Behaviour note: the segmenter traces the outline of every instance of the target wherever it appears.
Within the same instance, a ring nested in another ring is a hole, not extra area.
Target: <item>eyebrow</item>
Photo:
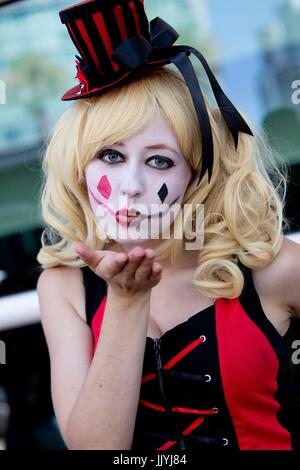
[[[171,151],[177,155],[179,155],[177,150],[176,150],[169,146],[165,144],[161,143],[162,144],[155,144],[147,146],[145,146],[145,149],[162,149],[166,149]],[[124,146],[125,145],[121,142],[116,142],[116,145]]]

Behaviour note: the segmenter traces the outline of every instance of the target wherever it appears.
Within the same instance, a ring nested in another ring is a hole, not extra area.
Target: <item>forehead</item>
[[[166,117],[165,117],[159,112],[154,112],[149,118],[145,126],[133,135],[127,138],[117,142],[118,144],[122,143],[128,145],[140,143],[143,143],[145,146],[157,143],[161,143],[168,144],[174,147],[178,151],[180,151],[176,136],[171,126]]]

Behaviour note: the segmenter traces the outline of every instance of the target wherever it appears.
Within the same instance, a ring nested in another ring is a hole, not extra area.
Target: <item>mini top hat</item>
[[[237,149],[239,132],[243,132],[253,136],[252,132],[238,111],[224,93],[204,57],[199,51],[192,47],[184,45],[173,45],[180,35],[167,23],[158,16],[149,23],[144,8],[144,0],[87,0],[60,11],[59,15],[62,23],[66,25],[71,38],[80,55],[76,55],[77,80],[81,83],[63,94],[62,100],[75,100],[98,95],[114,87],[143,73],[171,63],[175,65],[183,76],[191,94],[198,119],[202,141],[202,162],[198,185],[208,169],[208,182],[210,182],[213,166],[213,142],[211,126],[203,95],[195,72],[188,55],[192,53],[198,58],[205,70],[220,110],[234,140]]]

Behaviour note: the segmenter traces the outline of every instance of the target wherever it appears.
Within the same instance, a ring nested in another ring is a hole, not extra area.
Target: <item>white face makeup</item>
[[[191,167],[182,155],[175,135],[167,121],[161,114],[157,113],[152,117],[144,128],[133,136],[100,151],[86,168],[85,173],[90,203],[94,213],[108,237],[123,243],[131,243],[136,240],[142,241],[159,238],[162,232],[162,220],[172,221],[172,204],[177,206],[182,202],[184,194],[192,175]],[[137,211],[141,213],[137,219],[129,216]]]

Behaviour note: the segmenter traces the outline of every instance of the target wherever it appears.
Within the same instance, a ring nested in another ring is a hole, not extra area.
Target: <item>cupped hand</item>
[[[162,267],[159,263],[155,261],[155,252],[151,249],[145,249],[139,246],[135,247],[127,253],[123,252],[116,252],[108,250],[94,250],[84,243],[80,242],[74,244],[74,250],[93,272],[105,280],[111,288],[118,293],[128,295],[148,293],[156,285],[161,281]]]

